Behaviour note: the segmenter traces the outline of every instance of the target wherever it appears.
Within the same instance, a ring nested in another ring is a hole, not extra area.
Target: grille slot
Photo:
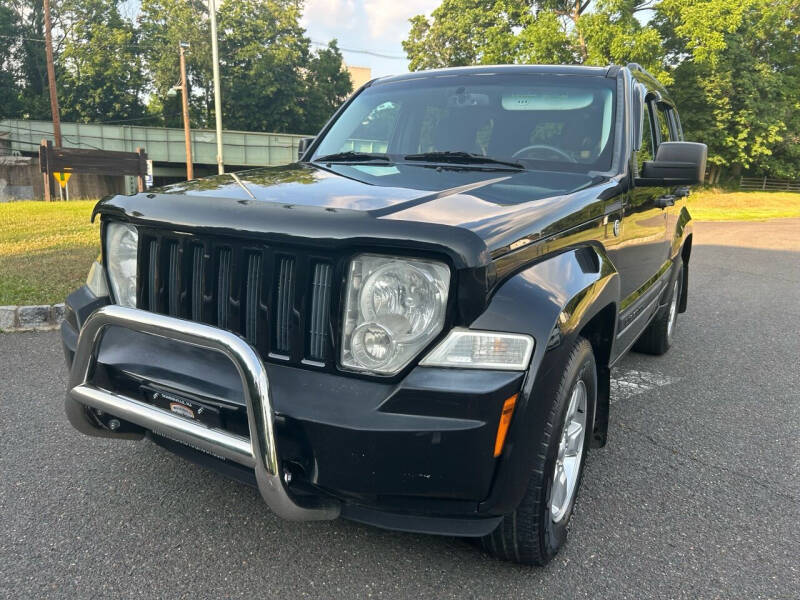
[[[179,247],[177,243],[171,243],[169,246],[169,259],[168,288],[168,308],[170,316],[179,316],[180,310],[180,279],[179,262],[180,258],[179,253]]]
[[[309,333],[309,357],[315,360],[324,360],[327,343],[327,328],[330,300],[332,277],[332,270],[330,265],[323,263],[316,263],[314,269],[312,288],[312,300]]]
[[[219,255],[218,280],[217,283],[217,326],[224,329],[228,329],[230,310],[231,270],[231,250],[226,248],[220,250]]]
[[[193,252],[192,281],[192,305],[191,316],[192,320],[199,322],[203,320],[203,294],[204,272],[205,261],[204,260],[204,251],[202,247],[196,246]]]
[[[138,297],[143,309],[214,325],[241,335],[266,359],[291,364],[332,367],[333,348],[331,316],[336,309],[333,285],[335,278],[332,259],[303,249],[274,249],[270,246],[233,239],[205,238],[142,228],[140,232],[139,285]]]
[[[246,285],[245,335],[248,342],[254,345],[257,343],[257,330],[259,307],[259,294],[261,286],[261,255],[254,254],[249,256]]]
[[[148,290],[149,308],[155,312],[158,312],[158,287],[159,283],[158,270],[158,242],[154,240],[149,243],[149,265]]]
[[[295,262],[293,258],[287,257],[281,257],[279,263],[279,270],[276,297],[275,351],[284,354],[288,354],[290,349],[290,320],[291,312],[294,302],[294,272]]]

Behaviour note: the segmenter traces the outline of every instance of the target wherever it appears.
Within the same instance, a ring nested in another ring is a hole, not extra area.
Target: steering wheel
[[[541,144],[535,144],[524,147],[517,151],[512,155],[512,158],[516,158],[522,154],[530,150],[545,150],[550,151],[562,157],[568,161],[574,163],[576,162],[576,160],[560,149],[552,146]]]

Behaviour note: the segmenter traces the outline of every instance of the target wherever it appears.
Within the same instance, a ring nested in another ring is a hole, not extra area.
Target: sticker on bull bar
[[[189,397],[147,386],[142,386],[143,392],[148,400],[154,405],[184,418],[197,421],[210,427],[221,428],[220,410],[216,407]]]

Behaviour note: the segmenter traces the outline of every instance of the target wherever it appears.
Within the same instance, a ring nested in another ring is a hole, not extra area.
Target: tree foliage
[[[55,62],[62,116],[65,121],[93,122],[111,121],[182,126],[180,95],[168,94],[179,81],[179,43],[187,43],[187,74],[192,126],[208,126],[214,123],[212,73],[208,9],[206,0],[141,0],[135,21],[121,15],[122,0],[53,0]],[[306,133],[315,133],[351,91],[351,82],[335,42],[314,53],[300,23],[303,0],[223,0],[217,7],[224,127],[232,129]],[[0,0],[0,117],[50,119],[45,56],[42,4],[40,0]]]
[[[137,42],[138,35],[130,22],[122,18],[116,0],[65,0],[61,5],[61,18],[70,24],[65,34],[59,55],[59,90],[62,118],[67,121],[89,122],[119,119],[124,120],[141,117],[145,112],[142,94],[144,83],[144,74]]]
[[[800,5],[799,1],[741,0],[665,0],[660,4],[656,24],[665,40],[669,40],[669,60],[673,67],[675,82],[671,90],[682,111],[685,128],[691,136],[709,144],[709,160],[717,172],[723,168],[734,179],[744,170],[782,177],[800,177]]]
[[[412,70],[472,64],[518,63],[601,65],[637,62],[661,79],[678,103],[687,137],[708,143],[710,163],[735,178],[741,171],[800,178],[800,0],[610,0],[578,1],[546,0],[444,0],[430,17],[418,16],[411,18],[411,31],[404,45]]]
[[[526,63],[603,65],[615,62],[628,62],[636,60],[659,75],[666,75],[662,68],[663,53],[658,32],[641,24],[634,14],[648,6],[645,2],[634,0],[563,1],[555,0],[536,1],[526,0],[445,0],[433,11],[431,20],[421,15],[412,18],[409,38],[402,44],[409,57],[411,70],[473,64],[489,64]]]

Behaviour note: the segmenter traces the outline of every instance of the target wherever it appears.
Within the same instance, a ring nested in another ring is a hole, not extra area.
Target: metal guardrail
[[[800,192],[800,180],[780,179],[764,177],[740,177],[739,189],[744,190],[779,191],[796,191]]]

